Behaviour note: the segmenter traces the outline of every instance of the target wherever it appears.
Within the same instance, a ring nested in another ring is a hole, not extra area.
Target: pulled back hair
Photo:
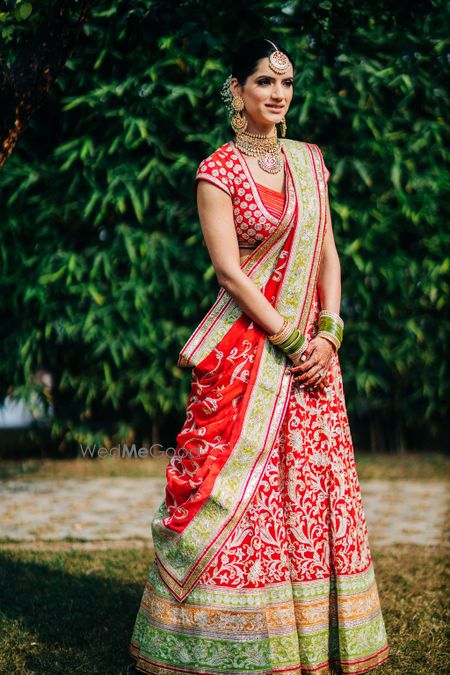
[[[252,75],[257,69],[259,60],[267,57],[276,50],[268,40],[263,38],[255,38],[242,44],[236,52],[234,52],[232,60],[232,77],[236,77],[240,85],[243,86],[248,77]],[[288,58],[295,69],[294,61],[288,51],[276,40],[272,40],[278,50],[284,53]]]

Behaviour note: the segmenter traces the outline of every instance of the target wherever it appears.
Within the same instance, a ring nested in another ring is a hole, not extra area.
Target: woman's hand
[[[317,336],[311,339],[305,351],[302,355],[289,369],[295,374],[293,382],[305,388],[313,388],[318,387],[322,390],[328,383],[327,377],[327,373],[331,359],[335,352],[333,345],[325,338]]]

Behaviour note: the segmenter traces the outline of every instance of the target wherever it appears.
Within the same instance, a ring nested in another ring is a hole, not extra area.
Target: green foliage
[[[33,7],[32,3],[21,0],[4,0],[2,8],[0,12],[0,33],[1,41],[5,44],[12,45],[16,39],[21,34],[24,21],[27,25],[32,21],[31,16],[33,12]]]
[[[34,121],[0,176],[3,224],[0,233],[2,315],[8,319],[8,331],[1,344],[3,396],[9,383],[20,393],[28,392],[31,373],[41,366],[55,373],[55,432],[83,442],[109,438],[123,442],[136,429],[148,427],[147,416],[162,423],[170,415],[183,415],[191,374],[176,367],[179,350],[215,299],[218,288],[202,238],[194,199],[193,180],[199,161],[232,136],[218,91],[230,70],[229,53],[243,39],[261,34],[281,39],[296,62],[294,100],[287,117],[288,137],[319,143],[331,174],[329,189],[335,237],[342,265],[344,342],[340,353],[350,414],[379,433],[380,422],[395,433],[396,446],[423,436],[426,441],[443,431],[449,385],[445,332],[448,327],[448,245],[450,237],[444,213],[444,195],[449,183],[446,146],[448,138],[448,92],[444,85],[448,60],[444,6],[437,2],[406,4],[385,2],[278,2],[263,0],[238,4],[187,0],[174,6],[150,0],[120,0],[114,3],[97,2],[83,30],[82,40]]]

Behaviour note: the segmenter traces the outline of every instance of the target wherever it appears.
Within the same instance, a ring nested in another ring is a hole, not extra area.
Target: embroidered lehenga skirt
[[[364,673],[386,660],[389,651],[371,555],[346,408],[338,354],[334,354],[328,373],[329,388],[326,392],[292,386],[282,425],[254,495],[232,536],[202,575],[195,587],[182,602],[176,600],[161,579],[155,562],[151,565],[129,647],[138,671],[162,675],[189,673],[238,675]],[[320,308],[316,289],[307,334],[313,337]]]

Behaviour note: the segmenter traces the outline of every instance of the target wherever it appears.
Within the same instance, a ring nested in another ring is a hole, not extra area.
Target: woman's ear
[[[230,82],[230,89],[233,95],[240,95],[240,86],[238,81],[237,78],[232,78]]]

